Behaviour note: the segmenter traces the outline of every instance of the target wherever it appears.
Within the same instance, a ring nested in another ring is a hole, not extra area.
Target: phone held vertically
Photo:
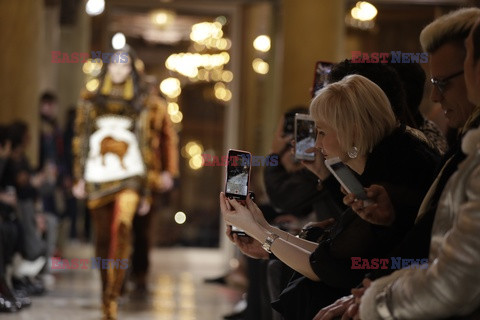
[[[294,130],[295,148],[295,160],[305,160],[312,161],[316,158],[314,152],[308,153],[305,150],[315,146],[315,140],[316,136],[315,123],[313,119],[309,115],[296,113],[295,118],[295,126]]]
[[[335,177],[341,185],[348,193],[352,193],[359,199],[364,201],[364,205],[367,206],[373,203],[367,196],[363,186],[360,182],[356,177],[350,168],[346,165],[337,157],[334,158],[326,159],[325,164],[329,170]]]
[[[246,198],[248,195],[250,176],[251,160],[251,156],[250,152],[240,150],[230,149],[228,152],[228,157],[225,188],[225,194],[227,198],[233,198],[243,204],[245,203]],[[242,235],[246,235],[244,231],[233,226],[232,227],[232,232]]]
[[[312,91],[311,93],[312,97],[315,97],[318,91],[324,87],[327,83],[328,74],[330,73],[333,65],[331,62],[317,61],[315,67],[314,79],[312,87]]]

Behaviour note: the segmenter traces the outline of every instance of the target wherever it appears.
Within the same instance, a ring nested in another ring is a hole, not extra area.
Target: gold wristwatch
[[[273,233],[266,237],[264,244],[263,242],[262,247],[262,248],[269,253],[272,253],[271,250],[270,250],[273,243],[279,236]]]

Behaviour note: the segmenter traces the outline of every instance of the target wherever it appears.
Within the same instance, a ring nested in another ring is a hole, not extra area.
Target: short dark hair
[[[413,117],[416,123],[416,127],[420,126],[423,122],[423,118],[419,110],[419,107],[423,98],[426,78],[425,72],[419,63],[391,63],[390,66],[395,69],[401,80],[405,92],[406,104],[408,108],[410,113]]]
[[[11,142],[11,146],[13,150],[14,149],[19,146],[23,144],[25,140],[24,139],[28,131],[28,124],[25,122],[21,120],[16,120],[8,126],[8,138]]]
[[[49,103],[58,101],[57,100],[57,96],[54,93],[47,91],[43,93],[40,99],[40,102],[45,102]]]

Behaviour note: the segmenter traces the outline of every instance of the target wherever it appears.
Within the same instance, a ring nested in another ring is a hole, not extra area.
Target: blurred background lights
[[[261,59],[259,58],[253,59],[252,66],[254,70],[254,71],[260,74],[267,74],[269,71],[269,64]]]
[[[195,141],[190,141],[181,149],[181,153],[183,157],[189,159],[188,164],[191,169],[196,170],[197,170],[203,167],[203,159],[202,155],[204,151],[203,145],[202,144]]]
[[[193,156],[189,161],[189,165],[191,169],[196,170],[202,168],[203,164],[203,160],[202,156],[198,154],[198,155]]]
[[[164,10],[160,9],[162,10],[156,10],[151,13],[151,18],[153,23],[158,26],[162,27],[166,26],[170,24],[175,20],[176,14],[175,12],[168,10]]]
[[[100,14],[103,13],[103,12],[105,8],[105,1],[103,0],[88,0],[85,8],[87,14],[91,16],[95,16]]]
[[[199,76],[200,68],[204,68],[210,70],[216,68],[221,68],[230,61],[230,55],[226,52],[222,52],[218,54],[215,54],[183,53],[173,54],[169,56],[165,62],[166,69],[177,72],[183,75],[191,78],[196,77],[200,78],[205,77],[204,73]]]
[[[271,46],[271,44],[270,37],[269,37],[265,35],[261,35],[257,37],[256,37],[254,41],[253,40],[253,45],[256,50],[263,52],[267,52],[270,50]]]
[[[92,92],[96,91],[99,85],[99,80],[96,78],[89,80],[86,85],[86,89],[90,92]]]
[[[169,115],[174,115],[178,113],[179,111],[179,105],[177,103],[173,102],[169,102],[167,107],[167,111]]]
[[[95,61],[91,60],[93,59],[89,59],[83,64],[82,69],[82,71],[87,75],[95,77],[99,75],[101,71],[103,64],[103,63],[100,58]]]
[[[180,83],[179,79],[170,77],[163,80],[160,84],[160,88],[161,92],[165,94],[167,97],[174,98],[179,96],[181,92]]]
[[[224,16],[218,16],[215,20],[215,21],[220,23],[222,26],[226,24],[227,22],[227,18]]]
[[[183,117],[183,115],[181,111],[178,111],[176,114],[172,115],[170,115],[170,118],[173,123],[180,123],[182,121]]]
[[[186,214],[184,212],[180,211],[176,213],[174,217],[176,223],[178,224],[182,224],[186,222]]]
[[[120,32],[117,32],[112,38],[112,45],[113,49],[118,50],[119,50],[125,47],[126,42],[126,38],[124,34]]]
[[[378,12],[375,6],[368,2],[364,1],[360,1],[358,2],[357,2],[355,7],[351,9],[351,16],[355,19],[362,21],[369,21],[374,19]]]
[[[189,142],[188,144],[187,142],[186,149],[187,153],[191,156],[200,155],[203,151],[203,146],[195,142]]]
[[[227,82],[231,82],[233,79],[233,73],[230,71],[226,70],[222,72],[222,81]]]

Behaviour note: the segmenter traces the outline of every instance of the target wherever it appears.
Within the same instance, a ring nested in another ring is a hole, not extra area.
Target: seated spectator
[[[390,66],[395,69],[401,80],[405,93],[407,106],[413,118],[413,127],[421,131],[426,137],[438,150],[443,155],[448,150],[448,144],[446,138],[437,125],[432,121],[428,119],[421,113],[419,108],[423,98],[426,76],[424,71],[419,63],[390,63]]]
[[[403,124],[411,128],[418,129],[437,150],[442,154],[445,152],[447,144],[445,139],[436,125],[422,116],[418,108],[421,102],[423,95],[425,79],[425,75],[422,68],[417,64],[385,64],[380,62],[376,63],[353,63],[347,59],[333,66],[332,70],[328,77],[328,82],[332,83],[340,80],[347,75],[352,74],[358,74],[368,78],[380,87],[387,96],[398,120]]]
[[[422,259],[429,256],[433,221],[436,217],[437,209],[441,202],[441,197],[448,180],[457,169],[459,165],[466,157],[461,147],[461,138],[467,131],[480,125],[480,110],[473,102],[480,102],[471,98],[469,103],[466,94],[468,86],[463,78],[458,76],[452,77],[448,74],[455,74],[463,68],[467,76],[468,72],[466,64],[464,67],[465,48],[463,44],[477,18],[480,18],[480,8],[469,8],[455,11],[436,20],[427,26],[421,33],[421,43],[425,51],[429,53],[430,67],[434,86],[431,97],[433,101],[441,103],[443,109],[447,110],[446,115],[450,127],[457,129],[462,134],[456,137],[457,141],[452,145],[442,160],[443,165],[422,204],[414,227],[401,244],[389,256]],[[347,310],[348,316],[353,316],[359,306],[353,303],[355,299],[351,296],[340,299],[334,304],[319,311],[314,320],[329,320],[341,315]],[[372,273],[369,278],[376,279],[394,271],[388,269]],[[472,95],[479,90],[469,90]],[[449,77],[448,81],[437,79]]]
[[[11,280],[7,275],[7,268],[11,267],[14,254],[20,252],[20,230],[15,212],[16,208],[16,196],[14,188],[5,184],[4,173],[5,167],[11,152],[11,143],[8,139],[8,130],[6,126],[0,126],[0,312],[14,312],[31,304],[30,299],[23,293],[11,289],[8,284]]]
[[[435,319],[461,315],[462,319],[477,319],[480,315],[480,279],[478,271],[480,260],[477,253],[480,249],[480,216],[480,142],[480,127],[468,132],[462,142],[462,150],[468,156],[450,180],[442,195],[433,226],[429,262],[420,269],[401,270],[371,283],[361,299],[360,312],[361,319],[384,319],[388,317],[399,319]],[[464,64],[465,79],[469,99],[478,106],[480,105],[480,70],[480,23],[478,19],[465,43],[467,52]],[[480,112],[479,106],[476,111]]]
[[[404,126],[398,125],[389,102],[383,91],[371,81],[362,76],[352,75],[325,87],[312,102],[310,112],[317,125],[316,159],[309,167],[318,177],[324,177],[324,187],[339,189],[339,184],[332,177],[326,178],[322,158],[340,157],[358,177],[364,186],[379,184],[386,188],[396,211],[404,214],[397,216],[390,226],[382,227],[365,222],[349,208],[323,236],[318,243],[300,239],[269,225],[256,205],[248,198],[246,208],[234,200],[226,199],[223,192],[220,196],[220,203],[224,219],[228,225],[234,225],[245,230],[252,238],[239,237],[227,229],[227,235],[246,254],[256,258],[268,258],[268,254],[261,252],[262,247],[303,275],[284,291],[277,308],[286,319],[312,319],[319,307],[327,304],[339,297],[364,276],[365,270],[351,270],[351,257],[382,257],[397,244],[412,225],[421,200],[432,180],[437,154],[427,144],[405,130]]]

